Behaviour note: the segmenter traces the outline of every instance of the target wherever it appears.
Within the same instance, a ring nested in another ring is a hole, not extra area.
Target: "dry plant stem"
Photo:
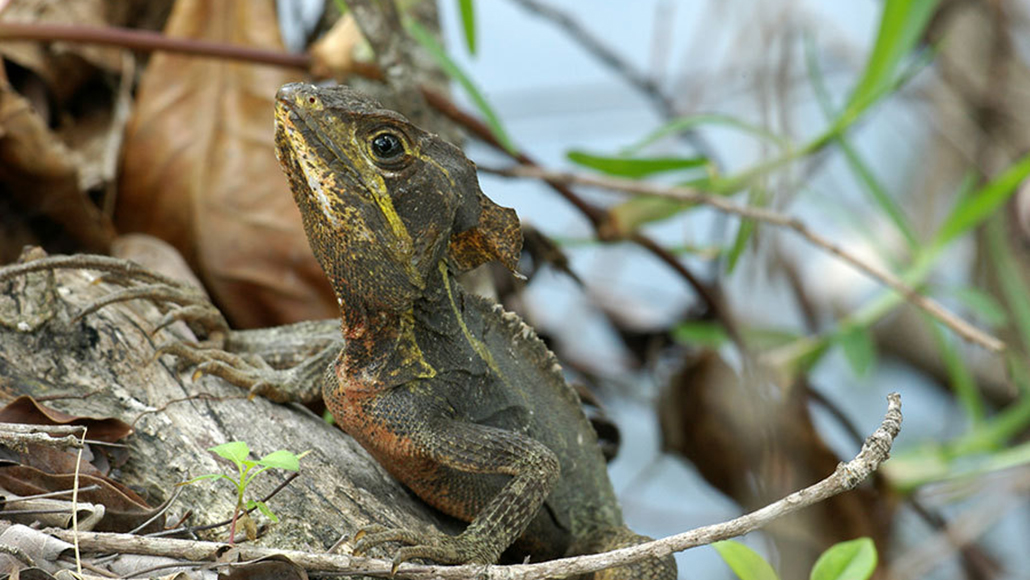
[[[723,197],[705,194],[690,188],[661,185],[647,182],[566,172],[557,172],[534,166],[523,165],[505,169],[481,169],[501,176],[536,178],[552,183],[581,185],[706,205],[727,213],[793,230],[814,245],[834,255],[899,293],[908,301],[948,327],[961,337],[995,353],[1003,353],[1007,347],[1003,341],[975,327],[953,314],[936,301],[919,293],[893,274],[859,258],[832,241],[813,231],[799,219],[764,208],[739,205]]]
[[[79,483],[80,469],[82,461],[82,453],[85,446],[85,437],[87,429],[84,429],[81,436],[82,440],[78,451],[73,480],[73,492],[71,500],[72,520],[74,537],[74,550],[76,569],[79,576],[82,576],[82,567],[78,537],[78,510],[77,506],[79,489]]]
[[[902,420],[900,395],[893,393],[888,396],[888,409],[880,426],[866,441],[857,456],[849,462],[840,464],[833,474],[819,482],[760,509],[727,522],[707,526],[659,540],[600,554],[567,558],[534,564],[503,566],[433,566],[402,564],[396,572],[396,577],[422,580],[479,578],[528,580],[571,576],[609,568],[650,557],[661,556],[751,532],[781,517],[855,487],[877,469],[888,458],[892,444],[900,429]],[[194,561],[214,560],[224,551],[225,545],[220,543],[133,536],[127,534],[81,533],[78,539],[84,549],[93,551],[141,554],[171,557]],[[286,557],[306,570],[379,576],[391,576],[392,561],[348,556],[254,547],[245,544],[236,546],[242,560],[256,559],[278,554]],[[66,530],[49,530],[51,535],[70,542],[72,533]]]

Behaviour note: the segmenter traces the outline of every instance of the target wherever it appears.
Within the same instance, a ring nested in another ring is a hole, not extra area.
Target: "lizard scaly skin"
[[[377,527],[362,536],[355,547],[360,551],[391,541],[402,542],[394,562],[420,557],[443,563],[495,563],[506,550],[540,559],[602,551],[647,540],[626,529],[595,434],[553,356],[528,326],[499,306],[466,292],[451,276],[495,259],[514,270],[522,240],[514,211],[496,205],[481,193],[474,166],[457,148],[410,124],[400,115],[345,87],[320,88],[290,83],[277,93],[276,140],[280,162],[289,180],[311,247],[338,296],[345,345],[325,374],[322,396],[337,422],[396,477],[429,504],[470,524],[460,536],[432,535]],[[675,579],[675,565],[670,557],[597,573],[596,578]]]

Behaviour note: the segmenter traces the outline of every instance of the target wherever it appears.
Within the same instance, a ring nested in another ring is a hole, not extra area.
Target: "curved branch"
[[[503,566],[482,566],[478,565],[450,566],[403,564],[397,569],[395,577],[423,580],[435,579],[454,580],[476,577],[531,580],[578,575],[626,564],[650,557],[658,557],[751,532],[781,517],[853,488],[875,471],[888,458],[893,443],[900,430],[902,420],[900,395],[893,393],[888,396],[888,408],[880,427],[867,438],[861,450],[853,460],[839,465],[834,473],[817,483],[758,510],[726,522],[703,527],[659,540],[608,552],[531,564]],[[80,547],[86,550],[156,555],[193,560],[215,560],[224,550],[226,544],[104,533],[78,533]],[[308,570],[352,574],[391,576],[392,561],[257,547],[244,544],[236,546],[241,559],[254,559],[275,555],[283,556]],[[67,530],[48,530],[51,534],[65,541],[72,541],[76,534]]]

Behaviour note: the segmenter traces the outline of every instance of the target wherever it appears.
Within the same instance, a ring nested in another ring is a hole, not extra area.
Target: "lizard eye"
[[[371,151],[378,161],[385,162],[392,162],[396,161],[404,155],[405,151],[402,141],[397,135],[387,132],[376,134],[370,141]]]

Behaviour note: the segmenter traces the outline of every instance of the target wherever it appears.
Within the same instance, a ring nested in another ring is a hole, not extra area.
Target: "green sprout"
[[[262,500],[244,500],[247,488],[257,475],[269,469],[282,469],[295,472],[299,470],[299,461],[308,451],[297,455],[285,450],[274,451],[257,460],[248,459],[250,452],[248,444],[241,441],[232,441],[209,448],[208,450],[234,463],[238,472],[236,478],[220,473],[203,474],[179,485],[186,485],[205,480],[224,479],[230,482],[236,487],[237,499],[231,520],[228,543],[233,544],[238,521],[242,519],[250,537],[253,524],[250,521],[248,512],[256,508],[272,521],[278,523],[279,519]]]

